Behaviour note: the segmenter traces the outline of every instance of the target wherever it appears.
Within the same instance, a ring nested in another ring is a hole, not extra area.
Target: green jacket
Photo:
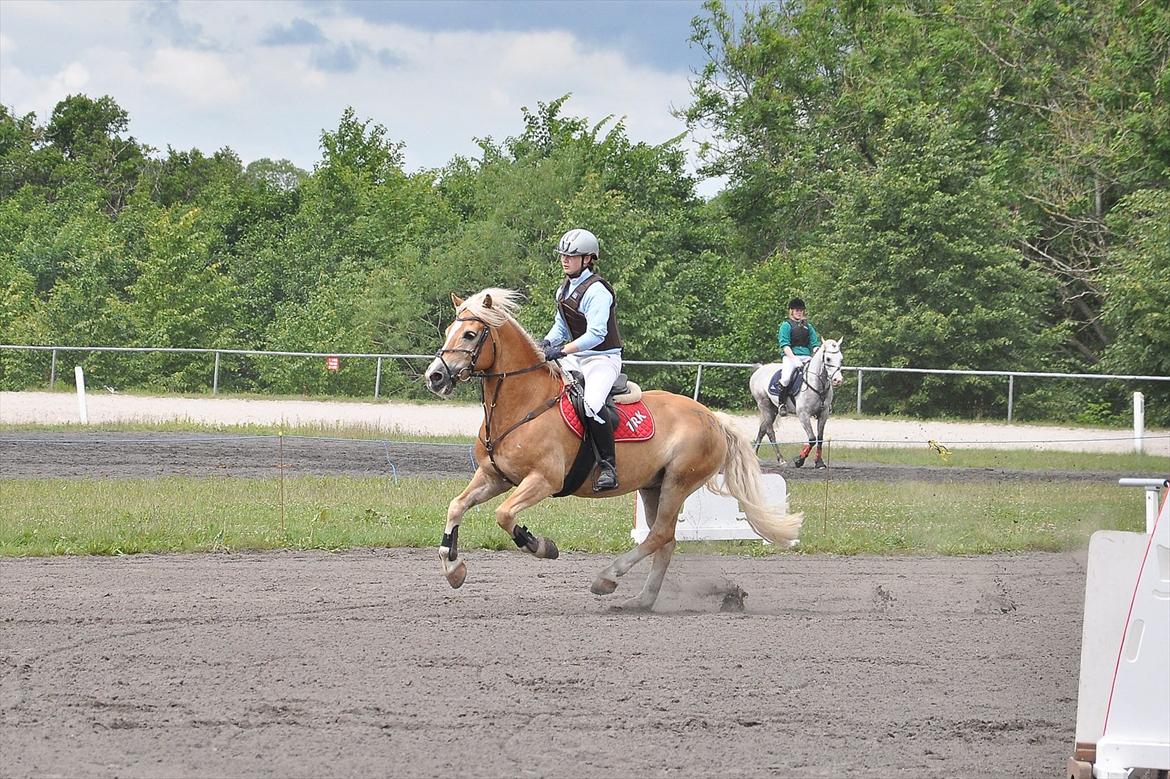
[[[782,355],[784,346],[789,346],[795,355],[811,356],[814,350],[820,346],[821,340],[811,322],[805,319],[809,332],[809,346],[792,346],[791,339],[791,331],[792,329],[791,320],[785,319],[779,328],[778,337],[778,341]]]

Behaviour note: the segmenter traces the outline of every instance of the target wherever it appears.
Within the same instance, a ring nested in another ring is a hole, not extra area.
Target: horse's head
[[[456,314],[455,319],[446,327],[444,343],[426,370],[425,379],[428,389],[444,398],[452,394],[456,383],[484,373],[496,364],[500,347],[499,329],[509,322],[520,298],[520,294],[510,290],[490,288],[475,294],[465,301],[452,293],[451,298]]]
[[[821,347],[825,367],[833,386],[836,387],[840,386],[843,382],[842,368],[843,364],[843,355],[840,345],[842,340],[825,339]]]
[[[444,397],[451,395],[457,382],[467,380],[474,372],[486,369],[494,359],[495,348],[490,324],[476,312],[468,311],[464,300],[453,294],[451,298],[457,317],[446,327],[444,343],[425,373],[427,386],[434,393]],[[490,309],[493,301],[490,294],[485,294],[480,302],[485,307]],[[492,345],[488,355],[483,354],[489,341]]]

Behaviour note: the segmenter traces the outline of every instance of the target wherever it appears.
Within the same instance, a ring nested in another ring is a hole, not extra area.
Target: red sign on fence
[[[337,372],[340,366],[340,358],[336,356],[327,356],[325,359],[325,366],[328,371]]]

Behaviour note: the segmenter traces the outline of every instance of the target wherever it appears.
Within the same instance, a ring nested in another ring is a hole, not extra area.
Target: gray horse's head
[[[825,339],[822,345],[822,350],[823,360],[833,386],[838,388],[843,382],[842,368],[843,364],[843,355],[841,349],[841,340]]]

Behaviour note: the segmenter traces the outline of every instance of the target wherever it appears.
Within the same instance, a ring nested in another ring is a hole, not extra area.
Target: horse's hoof
[[[805,461],[803,458],[796,458],[793,462],[793,466],[797,468],[802,467]]]
[[[619,604],[615,604],[612,608],[621,611],[631,613],[642,613],[651,611],[653,603],[647,603],[641,596],[637,596],[627,599]]]
[[[814,469],[823,469],[828,467],[823,460],[818,459],[814,461]]]
[[[459,589],[465,581],[467,572],[465,563],[462,559],[458,559],[455,564],[448,568],[446,566],[446,561],[444,561],[445,573],[448,582],[453,589]]]
[[[535,554],[536,558],[549,559],[557,559],[559,556],[559,551],[553,540],[546,538],[540,538],[537,547]]]
[[[596,595],[608,595],[613,593],[617,587],[617,582],[613,580],[608,579],[598,576],[593,582],[590,588],[591,592]]]

